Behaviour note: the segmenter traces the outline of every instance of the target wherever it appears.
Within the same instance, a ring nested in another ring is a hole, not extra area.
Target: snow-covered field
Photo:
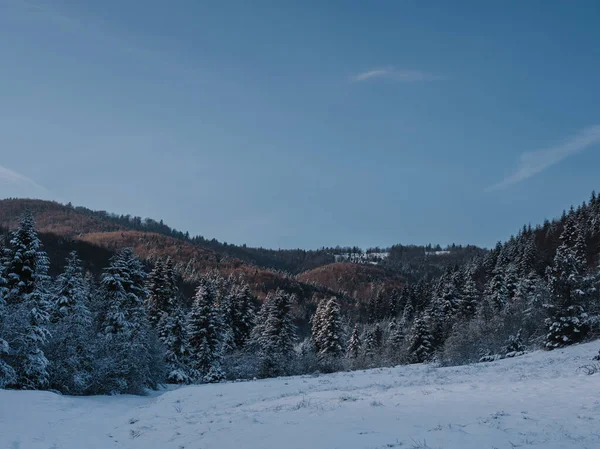
[[[329,375],[283,378],[259,381],[185,387],[145,397],[122,396],[75,398],[46,392],[0,391],[0,449],[103,449],[118,448],[163,449],[295,449],[316,449],[435,448],[478,449],[491,448],[600,449],[600,374],[587,375],[577,370],[581,365],[588,364],[600,348],[600,340],[562,350],[532,353],[518,358],[460,367],[445,368],[417,365]]]

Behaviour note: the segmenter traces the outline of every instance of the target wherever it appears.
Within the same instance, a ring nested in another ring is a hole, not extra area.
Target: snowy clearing
[[[437,448],[475,449],[492,448],[594,449],[600,447],[600,374],[586,375],[577,368],[589,363],[600,348],[600,341],[549,352],[536,352],[512,359],[459,367],[441,368],[425,365],[404,366],[330,375],[293,377],[246,382],[184,387],[152,396],[72,397],[37,391],[0,391],[0,449],[103,449],[118,448],[163,449],[232,449],[236,448],[295,449],[320,449]]]

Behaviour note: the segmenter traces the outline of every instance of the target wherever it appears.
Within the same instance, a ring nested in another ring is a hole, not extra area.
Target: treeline
[[[400,361],[410,363],[436,360],[448,364],[459,364],[515,355],[527,348],[556,348],[600,336],[600,272],[598,262],[600,238],[600,199],[593,193],[590,201],[562,215],[560,219],[545,222],[537,227],[526,226],[515,236],[483,256],[478,255],[466,264],[447,267],[439,279],[409,284],[387,297],[379,295],[373,296],[368,305],[368,325],[362,333],[364,338],[379,332],[398,333],[392,329],[402,328],[403,338],[396,338],[391,351]],[[379,363],[385,363],[386,357],[379,351]]]
[[[316,250],[252,248],[244,244],[238,245],[198,236],[192,236],[187,232],[183,232],[166,225],[163,221],[126,214],[115,214],[104,211],[96,211],[83,207],[36,200],[14,200],[5,200],[1,203],[10,213],[4,219],[12,218],[17,210],[29,208],[34,212],[42,213],[52,221],[58,229],[75,225],[70,222],[70,214],[76,214],[81,217],[89,217],[87,225],[92,227],[92,232],[98,232],[123,229],[155,233],[186,241],[201,247],[210,249],[222,256],[232,257],[258,266],[296,274],[335,262],[335,255],[344,254],[355,255],[376,252],[389,252],[389,257],[380,263],[413,281],[439,276],[447,264],[462,264],[469,260],[476,254],[481,254],[486,251],[473,246],[452,245],[445,248],[450,254],[440,257],[426,257],[424,253],[443,249],[438,245],[395,245],[389,249],[370,248],[365,251],[357,247],[324,247]],[[85,229],[86,223],[80,223],[81,228],[73,229],[76,233],[91,232]]]
[[[292,311],[295,297],[280,290],[269,292],[261,307],[243,278],[224,278],[215,271],[207,273],[199,279],[190,307],[186,307],[188,300],[179,292],[177,275],[170,260],[158,260],[148,275],[142,263],[129,248],[113,256],[97,282],[90,273],[83,272],[81,261],[75,251],[69,255],[63,272],[54,279],[48,275],[49,261],[37,234],[32,214],[26,213],[2,250],[0,270],[0,387],[26,389],[51,389],[70,394],[142,393],[146,388],[155,388],[162,382],[179,383],[214,382],[229,379],[272,376],[302,372],[296,353],[297,336]]]
[[[242,379],[434,361],[444,364],[460,364],[516,356],[531,348],[553,349],[600,336],[600,273],[597,254],[600,242],[600,199],[594,194],[589,202],[535,228],[527,226],[508,241],[483,254],[477,254],[466,264],[448,266],[438,279],[413,281],[396,290],[375,289],[367,304],[341,303],[336,298],[316,300],[316,310],[310,319],[310,332],[301,340],[294,318],[295,296],[280,290],[270,291],[261,305],[244,280],[209,272],[200,276],[192,299],[179,292],[177,276],[170,260],[157,260],[148,274],[140,260],[128,248],[113,256],[98,280],[84,271],[76,252],[69,255],[64,271],[54,279],[48,276],[48,258],[38,239],[31,214],[25,215],[4,246],[0,268],[0,386],[12,388],[49,388],[71,394],[138,393],[164,382],[187,383]]]

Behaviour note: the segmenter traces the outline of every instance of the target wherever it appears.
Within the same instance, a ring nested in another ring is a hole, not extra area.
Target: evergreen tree
[[[389,344],[390,350],[392,354],[396,354],[399,350],[405,339],[404,331],[401,325],[397,323],[396,319],[391,319],[389,326]]]
[[[43,348],[50,336],[48,328],[50,304],[48,300],[48,294],[40,287],[36,286],[34,291],[26,295],[23,303],[27,312],[27,319],[25,328],[17,352],[21,363],[17,372],[19,377],[18,382],[21,387],[27,389],[44,389],[49,385],[48,360],[43,350]]]
[[[537,253],[537,249],[534,237],[532,235],[527,241],[524,247],[523,252],[519,261],[518,270],[521,277],[528,276],[531,272],[535,272],[536,267]]]
[[[182,309],[179,305],[175,305],[170,314],[162,316],[158,326],[161,331],[159,337],[165,349],[165,359],[167,378],[168,383],[189,383],[191,379],[189,367],[189,352],[187,336],[187,323],[186,316]]]
[[[202,280],[196,291],[193,304],[188,319],[187,329],[191,364],[193,369],[197,372],[196,376],[204,382],[217,382],[223,379],[224,375],[221,368],[222,362],[222,348],[221,319],[219,312],[216,306],[217,292],[215,285],[209,280]]]
[[[154,388],[162,375],[159,368],[157,358],[163,358],[158,352],[157,337],[151,330],[145,306],[147,295],[145,284],[146,277],[143,265],[130,248],[126,248],[112,258],[109,266],[104,271],[101,281],[101,289],[104,305],[100,318],[100,327],[104,338],[100,341],[98,365],[95,370],[96,382],[101,392],[116,392],[139,393],[146,387]]]
[[[322,321],[318,330],[318,339],[320,348],[318,354],[321,359],[334,359],[340,357],[343,351],[343,329],[340,309],[336,299],[333,297],[326,302],[323,313]]]
[[[406,324],[410,323],[412,320],[414,316],[414,308],[410,302],[407,302],[402,315],[402,322]]]
[[[8,247],[4,249],[3,266],[3,291],[7,304],[5,309],[7,316],[4,323],[4,331],[11,345],[3,344],[0,352],[4,353],[5,365],[13,368],[16,375],[15,386],[28,389],[46,388],[49,382],[48,371],[48,361],[43,349],[50,335],[48,330],[50,305],[48,289],[49,278],[47,274],[49,261],[36,232],[34,219],[30,212],[26,212],[19,222],[19,226],[12,232]]]
[[[87,306],[89,290],[86,284],[80,260],[76,252],[71,252],[68,257],[64,272],[57,278],[57,286],[54,303],[54,322],[51,328],[52,336],[48,344],[47,354],[50,361],[49,370],[52,388],[71,394],[82,394],[86,392],[93,378],[93,358],[94,354],[92,324],[92,315]]]
[[[236,285],[233,294],[233,311],[232,315],[233,337],[235,348],[240,349],[244,348],[249,340],[254,321],[254,304],[256,299],[247,283],[244,282],[240,285]]]
[[[148,277],[148,298],[146,302],[149,321],[157,330],[159,339],[165,350],[164,354],[168,383],[189,383],[191,379],[188,364],[188,355],[186,317],[181,307],[178,294],[177,277],[170,257],[164,262],[159,259]]]
[[[586,247],[584,235],[578,223],[573,218],[569,218],[560,237],[561,243],[556,252],[553,266],[547,270],[548,282],[552,296],[553,304],[548,306],[550,316],[547,321],[548,329],[546,348],[551,349],[575,343],[581,341],[585,338],[588,327],[586,322],[587,316],[583,307],[588,289],[586,283]]]
[[[6,305],[4,299],[6,280],[3,276],[3,267],[0,265],[0,388],[3,388],[16,382],[16,372],[6,359],[8,358],[10,349],[8,342],[4,339],[6,327],[5,328],[6,310]]]
[[[84,301],[87,292],[85,291],[83,269],[79,258],[77,252],[72,251],[67,258],[64,272],[56,279],[56,291],[54,303],[54,316],[58,319],[71,313],[74,306],[79,303]]]
[[[375,328],[373,332],[373,338],[375,347],[378,352],[380,351],[383,346],[384,339],[383,338],[383,331],[379,323],[376,323]]]
[[[361,348],[361,341],[360,339],[358,326],[356,323],[348,343],[347,350],[346,354],[347,358],[353,359],[357,359],[360,354]]]
[[[147,286],[148,290],[147,305],[148,316],[152,325],[157,326],[164,312],[168,315],[173,293],[169,288],[165,267],[162,260],[158,259],[153,269],[148,276]]]
[[[264,306],[259,316],[263,321],[257,326],[260,333],[258,338],[259,348],[259,355],[261,363],[261,374],[265,377],[280,375],[285,374],[287,366],[294,353],[293,345],[296,339],[296,328],[292,320],[291,308],[293,297],[278,289],[275,293],[270,293],[265,300]]]
[[[4,271],[6,279],[5,285],[6,293],[5,299],[9,304],[23,301],[38,288],[40,284],[48,280],[47,274],[49,263],[48,256],[43,249],[35,228],[35,222],[31,212],[27,211],[20,220],[17,229],[12,232],[8,247],[4,251]]]
[[[493,313],[497,313],[504,309],[509,300],[509,293],[502,271],[497,271],[487,285],[484,294],[484,299],[490,306]]]
[[[433,354],[432,336],[429,327],[429,317],[426,315],[416,319],[414,323],[411,331],[408,350],[410,355],[410,359],[412,363],[421,363],[430,359]]]
[[[462,318],[469,320],[475,316],[480,298],[480,294],[473,276],[472,270],[468,270],[463,286],[462,293],[462,301],[459,307],[459,313]]]
[[[322,329],[324,324],[325,318],[325,312],[326,302],[322,299],[317,305],[316,311],[311,318],[311,341],[316,353],[319,354],[323,346],[322,337]]]
[[[368,331],[365,336],[364,341],[364,345],[365,355],[371,362],[379,350],[378,349],[375,339],[374,331]]]

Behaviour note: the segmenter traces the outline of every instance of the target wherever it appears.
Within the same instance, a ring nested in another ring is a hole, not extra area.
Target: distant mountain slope
[[[393,288],[400,288],[404,283],[403,277],[394,272],[378,266],[369,264],[358,264],[346,262],[325,265],[303,273],[297,276],[298,280],[308,284],[324,287],[332,291],[342,293],[354,299],[366,299],[371,297],[374,291],[380,288],[390,292]]]
[[[0,201],[0,227],[11,229],[16,226],[20,216],[28,209],[35,215],[38,231],[52,233],[62,236],[75,236],[81,234],[97,232],[106,232],[129,229],[128,228],[91,213],[85,213],[86,209],[68,207],[55,202],[31,199],[6,199]]]
[[[185,241],[202,248],[210,250],[224,257],[233,257],[258,266],[297,273],[334,261],[334,257],[330,250],[275,250],[260,248],[252,248],[245,245],[234,245],[220,242],[214,239],[207,239],[201,236],[190,237],[189,233],[176,230],[157,220],[127,215],[117,215],[102,211],[95,211],[82,207],[76,207],[55,202],[32,199],[0,199],[0,227],[13,228],[24,211],[28,209],[35,214],[39,232],[49,232],[63,236],[76,236],[101,232],[128,231],[149,232]]]
[[[126,215],[117,215],[54,202],[31,199],[0,199],[0,228],[10,229],[15,227],[20,216],[28,209],[34,213],[38,229],[43,235],[43,240],[49,251],[54,272],[59,271],[66,255],[71,248],[81,252],[87,268],[98,274],[112,253],[126,247],[132,247],[141,258],[151,261],[157,258],[171,257],[175,261],[177,269],[186,283],[193,285],[200,274],[215,268],[224,274],[242,274],[258,296],[263,297],[270,290],[280,288],[296,294],[301,301],[314,306],[313,298],[335,295],[347,302],[361,302],[371,297],[375,291],[387,291],[402,286],[406,279],[399,272],[408,272],[405,260],[409,249],[417,254],[424,254],[423,247],[401,247],[402,258],[394,257],[399,254],[397,246],[383,267],[370,264],[334,263],[335,255],[344,252],[343,248],[325,248],[315,251],[293,250],[268,250],[227,244],[201,237],[191,237],[186,233],[173,229],[159,221]],[[387,268],[396,261],[403,263],[401,271]]]

